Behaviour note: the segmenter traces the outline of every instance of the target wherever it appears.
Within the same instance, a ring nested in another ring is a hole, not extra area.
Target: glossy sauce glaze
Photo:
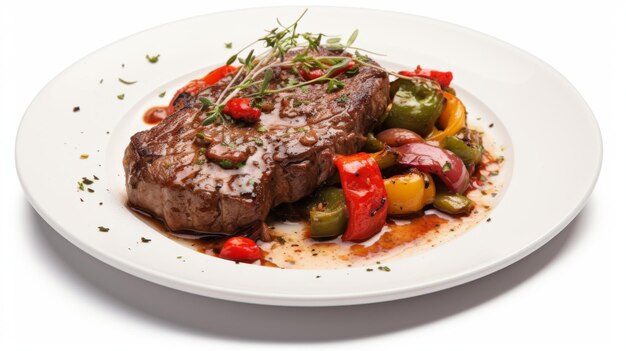
[[[166,116],[167,118],[167,106],[156,106],[148,109],[144,114],[143,119],[144,123],[148,124],[149,125],[155,125],[161,122]]]

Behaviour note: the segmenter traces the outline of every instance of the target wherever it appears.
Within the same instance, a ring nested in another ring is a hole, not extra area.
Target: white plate
[[[476,279],[509,265],[543,245],[567,225],[583,207],[596,182],[601,165],[602,147],[598,126],[588,106],[566,79],[542,61],[504,42],[455,25],[404,14],[359,9],[312,7],[300,25],[300,30],[348,35],[357,27],[360,31],[358,45],[388,55],[378,61],[391,65],[436,67],[454,71],[456,85],[472,116],[482,116],[482,123],[495,123],[489,133],[503,145],[506,162],[501,178],[507,183],[489,222],[480,224],[454,240],[430,250],[388,263],[391,272],[367,272],[363,267],[331,270],[284,270],[220,260],[183,247],[161,235],[129,212],[125,206],[122,153],[132,133],[148,127],[141,122],[141,114],[148,105],[165,104],[177,88],[222,62],[234,52],[223,47],[226,41],[239,47],[259,37],[264,29],[272,28],[276,17],[288,23],[300,13],[302,8],[288,7],[245,10],[200,16],[157,27],[118,41],[78,61],[50,82],[33,101],[23,119],[17,138],[16,160],[19,177],[32,205],[51,226],[75,245],[104,262],[136,276],[177,289],[216,298],[264,304],[310,306],[360,304],[404,298],[440,290]],[[91,186],[95,193],[78,192],[76,182],[82,177],[95,175],[101,179]],[[145,54],[161,54],[158,64],[149,64]],[[139,81],[133,85],[122,85],[116,78]],[[98,225],[111,228],[108,233],[98,232]],[[148,245],[139,241],[142,236],[153,239]],[[238,22],[237,30],[223,30]],[[166,98],[157,98],[161,91],[167,91]],[[73,106],[80,106],[80,112],[72,112]],[[115,96],[125,93],[124,101]],[[90,154],[82,161],[80,154]]]

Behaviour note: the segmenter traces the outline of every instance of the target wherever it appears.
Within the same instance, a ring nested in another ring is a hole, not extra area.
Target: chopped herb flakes
[[[146,57],[146,58],[149,62],[153,64],[158,62],[160,55],[161,54],[154,55],[156,56],[151,56],[147,54]]]
[[[198,97],[199,101],[201,102],[203,106],[202,107],[206,109],[207,108],[214,104],[209,99],[205,97]]]
[[[125,94],[119,94],[121,95],[117,95],[117,99],[122,100],[124,100]]]
[[[257,131],[261,133],[267,132],[267,128],[263,126],[259,126],[261,127],[257,128]]]
[[[374,270],[371,268],[367,268],[366,270],[367,272],[371,272]]]
[[[178,256],[175,258],[179,259],[182,259],[182,256]]]
[[[228,42],[224,44],[225,46],[225,48],[230,49],[233,47],[233,46],[232,42]]]
[[[379,265],[378,270],[388,272],[392,271],[391,270],[388,266],[380,266]]]
[[[87,191],[90,193],[94,193],[95,191],[95,190],[91,188],[87,188]]]
[[[231,160],[227,159],[224,159],[219,161],[219,165],[223,168],[232,168],[233,166],[233,164]]]
[[[163,98],[166,94],[166,92],[165,91],[161,92],[158,96],[159,98]]]
[[[118,81],[122,83],[127,85],[131,85],[137,83],[137,81],[128,81],[121,78],[118,78]]]
[[[109,232],[110,229],[106,227],[102,226],[99,226],[98,229],[100,232]]]
[[[87,154],[81,154],[80,157],[80,159],[88,159],[89,157],[89,155]]]
[[[490,171],[489,174],[491,176],[495,176],[499,174],[499,171],[495,170],[497,171]]]
[[[85,177],[82,178],[82,183],[88,185],[90,185],[94,183],[95,182]]]
[[[451,166],[450,162],[446,161],[442,168],[442,172],[445,173],[451,170]]]
[[[346,103],[350,100],[349,99],[347,94],[343,94],[335,100],[339,103]]]
[[[274,239],[281,245],[283,245],[287,242],[286,241],[282,236],[278,236]]]
[[[141,237],[141,242],[144,243],[150,243],[148,242],[152,241],[152,239],[144,238],[146,237]]]

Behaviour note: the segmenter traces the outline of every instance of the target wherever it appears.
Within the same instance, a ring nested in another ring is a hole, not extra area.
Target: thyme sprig
[[[376,55],[383,55],[354,46],[359,33],[358,29],[351,34],[344,44],[339,36],[331,36],[321,33],[297,32],[298,24],[308,11],[306,9],[291,25],[284,25],[277,19],[278,26],[268,31],[266,35],[245,46],[229,58],[226,62],[227,66],[237,61],[242,64],[231,80],[222,91],[216,100],[209,106],[202,102],[205,109],[212,107],[207,113],[202,125],[207,125],[218,121],[223,124],[230,119],[223,114],[223,109],[228,101],[244,90],[253,90],[244,96],[255,98],[303,87],[317,83],[326,83],[328,93],[340,90],[344,87],[345,83],[332,77],[337,71],[346,67],[351,61],[361,66],[383,71],[400,79],[420,80],[425,78],[403,76],[372,63],[368,56],[361,54],[361,51]],[[297,75],[301,69],[307,72],[317,69],[324,69],[322,76],[306,81],[299,81],[274,89],[269,89],[269,85],[274,75],[272,71],[277,68],[291,68]],[[343,54],[349,50],[355,50],[352,56],[341,55],[320,57],[311,55],[311,52],[318,52],[321,46],[333,52],[337,51]],[[261,42],[267,50],[257,55],[251,47]],[[302,49],[290,59],[286,59],[286,54],[292,49]],[[327,37],[324,45],[321,41]]]

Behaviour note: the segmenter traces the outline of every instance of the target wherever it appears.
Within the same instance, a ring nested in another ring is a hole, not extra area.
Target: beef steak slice
[[[271,208],[285,202],[294,202],[310,194],[334,172],[333,156],[356,153],[364,144],[366,133],[372,129],[386,109],[389,99],[389,80],[386,72],[362,65],[356,75],[348,77],[343,73],[335,78],[345,82],[345,87],[332,93],[326,93],[326,84],[312,84],[267,96],[260,103],[263,110],[260,122],[252,125],[228,122],[201,126],[205,115],[202,105],[196,98],[190,99],[177,111],[152,128],[133,135],[124,155],[124,165],[129,205],[162,219],[171,230],[184,231],[233,233],[240,228],[266,218]],[[289,69],[275,68],[270,90],[302,79]],[[233,76],[231,75],[199,94],[214,102]],[[204,138],[196,137],[201,132]]]

